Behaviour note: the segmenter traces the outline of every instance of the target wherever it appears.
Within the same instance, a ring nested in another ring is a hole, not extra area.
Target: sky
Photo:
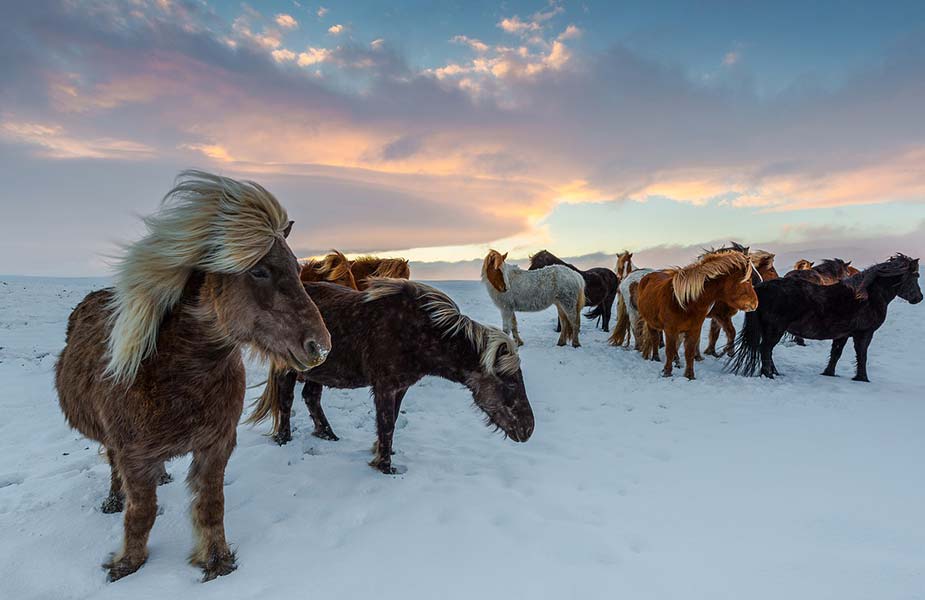
[[[611,266],[614,252],[631,248],[652,267],[685,262],[702,247],[730,240],[819,260],[840,251],[860,265],[882,260],[894,250],[920,256],[925,244],[925,2],[716,2],[475,1],[225,2],[194,0],[35,0],[5,5],[0,25],[0,274],[105,275],[120,245],[143,233],[137,216],[153,212],[181,169],[198,168],[261,182],[281,200],[296,223],[289,242],[300,257],[330,250],[408,256],[431,278],[478,276],[477,259],[493,246],[519,260],[540,249]]]

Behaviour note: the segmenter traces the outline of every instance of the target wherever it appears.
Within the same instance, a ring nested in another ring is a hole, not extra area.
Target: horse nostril
[[[326,357],[329,351],[328,349],[323,347],[314,340],[309,340],[305,343],[304,347],[308,355],[313,359],[323,361]]]

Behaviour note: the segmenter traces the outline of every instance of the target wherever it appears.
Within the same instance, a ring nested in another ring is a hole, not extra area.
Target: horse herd
[[[376,411],[377,436],[370,465],[386,474],[397,472],[391,463],[394,425],[406,391],[424,376],[439,376],[467,387],[486,421],[516,442],[526,442],[534,432],[534,416],[526,394],[518,352],[517,312],[558,308],[558,344],[580,347],[581,310],[609,331],[612,306],[617,303],[617,317],[610,344],[635,347],[646,358],[658,361],[661,347],[665,348],[665,376],[679,360],[678,345],[685,345],[686,376],[693,379],[703,321],[712,318],[707,354],[715,355],[720,329],[726,332],[730,370],[746,374],[777,375],[771,351],[784,334],[833,341],[831,359],[824,373],[831,376],[848,337],[853,337],[858,358],[857,379],[866,380],[866,351],[874,331],[884,322],[888,303],[896,296],[919,303],[918,260],[900,254],[860,272],[838,259],[777,276],[773,254],[735,245],[707,252],[686,268],[637,269],[629,252],[619,254],[615,272],[603,267],[583,271],[544,251],[531,257],[530,270],[522,270],[492,249],[484,259],[481,275],[490,297],[501,313],[503,331],[464,316],[449,295],[410,278],[407,260],[364,257],[351,260],[338,251],[300,265],[285,240],[294,225],[275,197],[260,185],[198,171],[184,171],[156,214],[145,219],[147,234],[129,247],[116,267],[114,287],[90,293],[69,315],[65,347],[55,366],[55,383],[63,413],[71,426],[103,446],[111,468],[110,490],[102,512],[124,512],[124,547],[104,564],[111,582],[137,571],[147,559],[147,541],[157,513],[157,485],[166,481],[164,462],[192,452],[187,482],[193,496],[191,515],[197,542],[189,561],[203,570],[203,581],[233,572],[237,562],[225,538],[223,481],[246,396],[242,349],[250,349],[271,365],[266,386],[249,419],[253,423],[272,416],[274,441],[282,445],[291,440],[290,416],[297,382],[319,438],[338,440],[321,406],[322,388],[371,388]],[[744,326],[733,348],[732,315],[747,310]]]

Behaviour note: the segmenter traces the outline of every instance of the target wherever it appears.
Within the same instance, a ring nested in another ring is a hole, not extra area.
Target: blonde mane
[[[773,267],[774,260],[776,256],[774,253],[762,250],[750,250],[748,255],[755,269],[761,270]]]
[[[332,250],[328,255],[321,259],[310,259],[302,266],[303,270],[310,270],[315,276],[316,280],[332,282],[348,281],[353,282],[354,278],[350,268],[350,262],[345,255],[336,250]],[[352,287],[356,288],[355,282]]]
[[[682,268],[666,269],[666,273],[672,276],[672,284],[674,295],[680,306],[684,308],[688,302],[695,301],[702,295],[707,282],[724,276],[739,270],[744,272],[743,282],[749,281],[752,275],[753,266],[749,258],[737,250],[720,250],[704,254],[697,262]]]
[[[421,307],[428,315],[432,323],[447,337],[463,335],[466,339],[479,354],[480,363],[484,371],[489,374],[503,373],[508,374],[520,369],[520,362],[516,344],[512,338],[499,329],[482,324],[461,313],[457,304],[446,294],[428,285],[403,279],[373,278],[363,300],[367,302],[400,293],[409,293],[419,302]],[[499,351],[503,348],[507,348],[507,354],[499,356]]]
[[[250,268],[268,252],[277,239],[282,239],[289,224],[287,213],[274,196],[257,183],[232,179],[196,170],[181,172],[173,189],[167,193],[158,212],[143,219],[148,231],[142,239],[126,247],[124,256],[116,264],[114,292],[110,306],[112,327],[108,340],[108,362],[105,373],[120,382],[132,383],[143,360],[154,352],[162,318],[179,301],[190,274],[195,270],[220,273],[238,273]]]
[[[350,264],[356,264],[367,269],[372,277],[404,278],[406,279],[410,277],[410,268],[408,259],[398,258],[381,258],[368,255],[356,257]]]

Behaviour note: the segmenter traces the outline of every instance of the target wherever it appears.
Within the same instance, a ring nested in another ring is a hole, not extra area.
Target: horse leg
[[[648,338],[650,346],[650,360],[657,362],[661,362],[659,351],[662,345],[662,331],[651,327],[646,326],[646,334]]]
[[[834,339],[832,343],[828,365],[822,373],[825,376],[835,376],[836,365],[841,356],[848,339],[847,337],[843,338]]]
[[[107,448],[107,457],[111,470],[111,477],[110,490],[108,496],[102,503],[101,510],[103,513],[110,514],[122,512],[124,508],[125,495],[123,489],[122,479],[117,466],[116,454],[114,450]]]
[[[763,335],[760,347],[761,367],[761,374],[772,380],[774,376],[779,374],[773,361],[773,349],[780,340],[784,332],[782,331],[771,334],[767,332]]]
[[[511,330],[511,318],[514,313],[508,309],[501,309],[502,323],[502,329],[506,334],[510,334]]]
[[[735,341],[736,331],[731,318],[727,317],[720,323],[726,338],[725,354],[730,357],[734,356],[735,352]]]
[[[716,351],[716,346],[721,328],[717,318],[713,316],[710,321],[710,327],[708,339],[708,345],[704,353],[704,354],[718,357],[719,355]]]
[[[562,331],[562,321],[561,316],[557,316],[557,322],[555,330],[558,333]]]
[[[519,347],[524,345],[523,341],[519,335],[516,314],[513,310],[510,314],[511,331],[515,341]]]
[[[197,538],[197,544],[190,556],[190,563],[203,569],[203,581],[208,581],[230,573],[236,569],[235,556],[227,544],[224,527],[224,495],[223,486],[226,465],[235,444],[235,434],[232,429],[230,438],[205,448],[198,448],[193,450],[193,459],[187,479],[188,485],[194,496],[193,505],[191,509],[193,525]]]
[[[793,335],[793,339],[796,345],[799,346],[806,346],[805,340],[801,337],[796,335]]]
[[[125,452],[116,454],[117,464],[126,495],[126,502],[124,518],[124,544],[121,552],[113,556],[103,566],[108,572],[108,581],[115,581],[137,571],[147,559],[147,541],[156,517],[157,507],[156,493],[158,470],[157,465],[149,462],[130,462],[125,460]]]
[[[873,330],[868,330],[857,333],[853,336],[853,342],[855,347],[856,357],[856,374],[853,380],[856,381],[869,382],[867,374],[867,354],[869,345],[872,340],[873,334]]]
[[[338,441],[339,437],[334,433],[328,421],[321,405],[321,400],[323,389],[321,384],[311,381],[307,381],[302,390],[302,396],[309,411],[310,416],[314,424],[313,436],[330,441]]]
[[[401,390],[395,394],[394,403],[394,413],[396,421],[400,413],[400,408],[407,389],[408,388]],[[379,444],[378,437],[373,445],[371,450],[374,455],[378,455]],[[395,455],[394,446],[391,451],[391,455]]]
[[[565,346],[570,336],[570,324],[564,310],[557,304],[558,321],[563,325],[559,330],[561,332],[557,342],[557,346]]]
[[[579,339],[581,326],[581,308],[580,304],[576,304],[574,311],[574,319],[571,330],[571,342],[573,347],[576,348],[582,346]]]
[[[665,351],[666,357],[663,372],[663,377],[671,377],[673,364],[677,357],[678,343],[678,337],[676,333],[670,333],[666,331],[665,334]]]
[[[279,391],[278,395],[279,401],[279,418],[276,429],[272,437],[275,442],[280,445],[284,445],[292,440],[291,431],[291,412],[294,399],[294,391],[297,379],[297,375],[295,371],[291,370],[287,370],[282,373],[278,374],[276,383]]]
[[[702,361],[705,359],[701,353],[700,348],[700,336],[698,335],[696,339],[694,354],[694,360],[698,361]],[[686,337],[685,339],[685,349],[686,347]]]
[[[377,454],[369,464],[384,474],[394,474],[398,471],[391,466],[392,444],[395,421],[396,396],[400,391],[402,395],[407,388],[396,391],[373,387],[373,393],[377,416]]]
[[[157,485],[164,485],[173,481],[172,477],[166,470],[166,463],[162,462],[160,465],[157,481]]]
[[[674,368],[682,368],[680,353],[680,349],[681,345],[686,338],[686,334],[678,334],[675,353],[673,361]]]
[[[700,328],[696,328],[696,334],[692,331],[687,333],[684,340],[685,360],[685,370],[684,375],[689,380],[695,380],[694,369],[694,363],[698,350],[700,335]]]

